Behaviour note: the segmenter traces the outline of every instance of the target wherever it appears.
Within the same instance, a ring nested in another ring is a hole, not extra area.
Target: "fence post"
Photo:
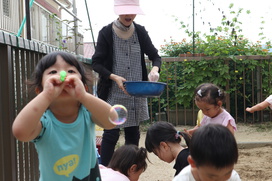
[[[229,113],[230,111],[230,96],[228,93],[226,96],[226,109]],[[228,91],[230,89],[229,80],[227,80],[226,87],[225,86],[225,91]],[[229,60],[225,60],[225,64],[229,67]]]
[[[1,69],[0,74],[0,82],[1,86],[0,93],[0,103],[1,101],[0,108],[0,146],[0,180],[7,181],[16,181],[17,179],[16,153],[16,141],[12,134],[12,124],[15,116],[14,113],[15,108],[14,101],[14,89],[13,78],[12,49],[10,45],[4,45],[0,44],[0,52],[1,58],[0,65]]]
[[[262,94],[262,83],[261,85],[262,79],[261,72],[261,68],[262,67],[258,66],[256,68],[257,75],[256,73],[256,83],[257,88],[256,95],[257,93],[256,102],[257,100],[256,104],[261,102],[263,101]],[[257,118],[258,122],[263,122],[263,111],[259,111],[255,112],[257,113]],[[261,59],[260,62],[261,64]]]

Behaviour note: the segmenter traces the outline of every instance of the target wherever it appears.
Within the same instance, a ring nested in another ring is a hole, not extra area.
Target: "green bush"
[[[236,12],[232,10],[234,4],[230,4],[229,8],[231,13],[234,17],[228,20],[224,14],[222,18],[221,25],[210,29],[210,33],[204,34],[200,32],[195,33],[194,50],[192,40],[188,42],[185,38],[180,42],[175,42],[171,39],[169,43],[167,43],[161,47],[161,52],[170,57],[176,57],[184,53],[202,53],[213,58],[210,60],[197,60],[177,62],[163,62],[162,66],[162,70],[159,81],[168,83],[169,99],[169,104],[167,101],[166,92],[160,98],[161,108],[163,109],[168,107],[171,109],[175,109],[176,105],[180,108],[191,108],[193,105],[193,92],[198,85],[205,82],[211,82],[223,88],[224,89],[229,82],[230,88],[227,93],[231,95],[234,91],[239,95],[243,95],[244,84],[246,86],[246,90],[251,90],[252,86],[251,82],[252,76],[256,70],[256,67],[260,67],[262,71],[263,88],[266,94],[270,94],[270,81],[272,74],[270,70],[271,61],[259,61],[239,58],[239,55],[272,55],[268,50],[271,48],[271,41],[267,41],[263,43],[266,39],[261,32],[259,33],[261,42],[260,40],[255,43],[251,42],[243,36],[243,32],[239,25],[243,23],[239,21],[239,17],[243,10],[244,9],[240,9]],[[193,33],[188,30],[188,26],[185,26],[182,21],[180,26],[184,29],[188,36],[192,38]],[[250,104],[251,97],[256,95],[251,95],[251,91],[246,92],[248,104]],[[243,109],[244,105],[238,105],[239,109]],[[159,99],[153,99],[154,104]],[[236,97],[230,97],[231,101]],[[245,12],[249,14],[250,10]]]

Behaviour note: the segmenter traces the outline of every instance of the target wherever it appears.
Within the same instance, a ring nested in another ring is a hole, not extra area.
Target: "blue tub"
[[[167,85],[166,83],[158,82],[140,81],[127,81],[123,83],[129,95],[139,97],[158,97],[162,94],[164,90],[166,85]]]

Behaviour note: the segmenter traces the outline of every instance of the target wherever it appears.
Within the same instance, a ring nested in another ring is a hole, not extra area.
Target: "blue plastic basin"
[[[139,97],[158,97],[162,94],[164,90],[166,85],[167,85],[166,83],[158,82],[140,81],[127,81],[123,83],[129,95]]]

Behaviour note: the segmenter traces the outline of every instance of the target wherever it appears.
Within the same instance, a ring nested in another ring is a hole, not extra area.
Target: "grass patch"
[[[144,121],[140,123],[140,132],[147,132],[147,131],[150,126],[151,125],[155,122],[152,122],[149,120],[145,121]]]
[[[247,126],[252,129],[257,131],[258,132],[269,132],[271,131],[272,133],[272,122],[264,122],[260,123],[236,123],[244,126]],[[148,129],[154,122],[152,122],[149,120],[141,122],[140,127],[140,132],[146,132]],[[175,129],[179,129],[180,127],[184,128],[188,128],[187,127],[183,125],[174,126],[177,128]],[[191,126],[188,127],[191,129]]]
[[[272,131],[272,122],[264,122],[262,123],[258,123],[252,124],[252,128],[253,127],[257,130],[255,131],[262,132],[267,132]]]

